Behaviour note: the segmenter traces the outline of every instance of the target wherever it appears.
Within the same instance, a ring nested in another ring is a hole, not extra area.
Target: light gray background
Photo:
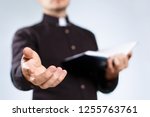
[[[101,99],[150,99],[150,91],[149,93],[150,85],[150,39],[149,41],[150,35],[150,0],[71,0],[70,6],[68,9],[68,13],[72,21],[77,24],[83,27],[91,30],[95,34],[100,49],[103,48],[107,48],[111,46],[131,41],[138,41],[138,45],[136,47],[133,51],[133,56],[131,60],[128,68],[120,73],[120,78],[119,83],[115,91],[109,94],[103,94],[98,91],[98,98]],[[0,99],[31,99],[32,91],[25,91],[27,92],[17,90],[12,84],[10,78],[11,49],[12,38],[16,30],[22,27],[31,25],[40,21],[42,16],[41,6],[34,0],[0,0]]]

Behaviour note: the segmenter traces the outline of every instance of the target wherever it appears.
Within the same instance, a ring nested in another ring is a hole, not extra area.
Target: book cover
[[[118,54],[127,54],[132,51],[132,50],[136,44],[138,42],[131,42],[127,43],[113,47],[113,48],[106,49],[99,51],[88,51],[69,57],[68,57],[62,62],[62,66],[70,73],[74,75],[80,75],[80,76],[82,75],[91,73],[100,71],[101,70],[105,70],[105,69],[107,66],[107,59],[112,56]]]

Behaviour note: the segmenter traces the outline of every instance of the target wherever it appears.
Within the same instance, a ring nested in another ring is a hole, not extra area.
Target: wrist
[[[106,72],[105,78],[108,80],[113,80],[117,78],[119,73],[114,73]]]

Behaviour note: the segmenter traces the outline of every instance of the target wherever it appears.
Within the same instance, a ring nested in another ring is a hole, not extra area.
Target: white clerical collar
[[[67,26],[67,22],[65,17],[60,17],[58,21],[58,25],[62,27],[65,26]]]

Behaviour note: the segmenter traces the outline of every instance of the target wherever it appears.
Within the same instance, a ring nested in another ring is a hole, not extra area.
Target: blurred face
[[[38,0],[43,7],[43,8],[47,10],[58,11],[65,10],[69,4],[69,1],[71,0]]]

